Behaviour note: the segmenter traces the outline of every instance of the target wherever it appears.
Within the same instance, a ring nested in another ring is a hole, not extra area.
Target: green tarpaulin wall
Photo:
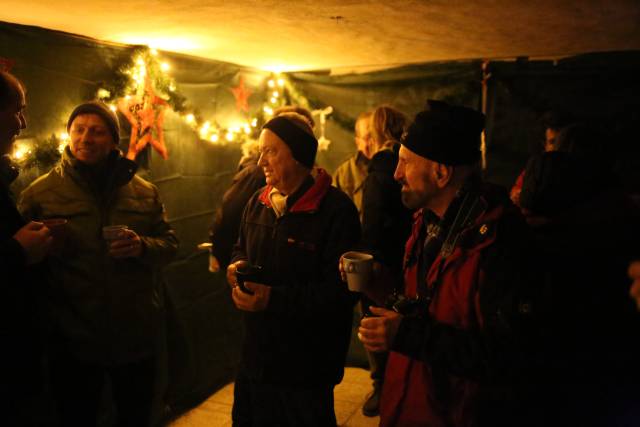
[[[150,150],[141,159],[142,173],[159,187],[171,222],[182,243],[177,259],[166,271],[167,328],[166,355],[162,368],[168,403],[177,409],[194,404],[231,379],[238,359],[241,330],[239,313],[232,306],[223,275],[208,273],[206,253],[196,251],[196,244],[206,240],[208,227],[234,172],[241,153],[238,146],[217,146],[199,141],[196,133],[176,114],[170,113],[165,121],[166,141],[170,156],[166,161]],[[493,61],[488,64],[489,77],[487,89],[487,178],[509,186],[530,154],[539,149],[543,133],[539,120],[541,114],[552,107],[572,111],[589,120],[607,124],[611,137],[611,146],[620,159],[617,166],[629,187],[638,188],[639,143],[638,139],[640,52],[589,54],[558,61]],[[421,109],[428,98],[439,99],[478,108],[482,105],[482,61],[459,61],[405,66],[384,71],[338,76],[322,71],[287,74],[297,91],[305,97],[312,108],[334,107],[328,119],[325,136],[332,141],[328,150],[319,153],[318,163],[331,172],[354,150],[352,129],[356,115],[381,104],[390,104],[412,116]],[[0,57],[15,61],[12,71],[23,80],[28,90],[27,137],[43,137],[63,130],[67,116],[75,104],[93,98],[100,85],[113,79],[119,66],[130,59],[135,47],[107,43],[55,31],[0,22]],[[252,112],[260,108],[266,95],[264,82],[269,73],[228,63],[162,52],[162,56],[172,64],[171,74],[187,101],[204,115],[223,118],[237,114],[231,87],[236,87],[241,75],[252,94],[249,101]],[[24,171],[15,188],[17,192],[45,170],[34,169]],[[354,343],[349,363],[364,363]],[[126,146],[128,128],[124,126],[121,144]]]

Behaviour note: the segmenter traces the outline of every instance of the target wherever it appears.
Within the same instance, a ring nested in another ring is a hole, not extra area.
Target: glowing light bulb
[[[144,66],[144,59],[142,57],[138,57],[136,60],[136,64],[141,65],[139,66]]]
[[[118,111],[117,110],[117,109],[116,105],[112,104],[109,104],[109,109],[114,112]]]
[[[263,110],[266,114],[271,115],[273,114],[273,110],[272,108],[268,106],[264,106],[263,109]]]
[[[13,155],[14,159],[19,160],[23,159],[30,151],[25,145],[17,145],[14,151]]]
[[[277,91],[273,91],[272,96],[276,98],[279,97],[279,92]]]
[[[160,65],[162,71],[166,72],[169,71],[171,65],[166,62],[162,62]]]
[[[150,51],[149,51],[152,56],[157,56],[158,54],[158,53],[157,49],[153,48],[151,48]]]
[[[232,142],[234,138],[234,134],[231,132],[227,132],[226,137],[227,141]]]
[[[257,125],[257,118],[253,118],[251,122],[251,126],[254,127],[258,126]]]
[[[98,90],[97,95],[98,98],[101,99],[109,98],[111,94],[108,90],[102,88]]]
[[[218,134],[214,134],[210,136],[210,140],[213,144],[214,143],[218,142],[219,138],[219,135]]]
[[[65,141],[69,139],[70,137],[68,133],[66,132],[62,132],[59,134],[59,138],[61,141]]]
[[[275,87],[275,81],[271,79],[268,82],[268,87],[273,88]]]
[[[271,97],[270,100],[271,103],[276,104],[277,102],[277,98],[273,97]]]
[[[285,82],[284,83],[284,79],[280,78],[277,80],[278,86],[283,87]]]
[[[186,115],[186,119],[187,123],[194,123],[195,121],[195,117],[192,113]]]

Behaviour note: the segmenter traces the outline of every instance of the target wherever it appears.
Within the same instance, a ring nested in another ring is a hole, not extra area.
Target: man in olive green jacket
[[[58,233],[58,248],[50,258],[53,280],[47,296],[51,317],[52,338],[51,353],[51,379],[63,426],[96,425],[101,393],[105,376],[110,377],[120,425],[147,426],[153,399],[156,346],[161,318],[161,303],[158,292],[160,269],[172,259],[176,252],[178,243],[173,231],[165,219],[157,188],[152,184],[135,175],[136,163],[123,157],[117,149],[119,130],[117,118],[103,103],[89,102],[78,106],[70,116],[67,127],[71,138],[59,164],[48,173],[34,181],[22,194],[18,207],[27,218],[43,220],[56,218],[67,220]],[[126,225],[127,229],[118,232],[114,240],[104,240],[103,227],[110,225]]]

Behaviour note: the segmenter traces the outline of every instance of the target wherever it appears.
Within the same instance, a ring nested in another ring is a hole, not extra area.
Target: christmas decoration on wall
[[[161,60],[157,51],[144,46],[134,49],[130,60],[117,69],[112,81],[101,83],[96,93],[96,97],[106,103],[112,111],[120,111],[132,127],[127,157],[133,160],[149,145],[166,160],[169,154],[165,144],[163,127],[166,112],[169,108],[180,115],[197,134],[200,141],[216,145],[241,144],[255,141],[258,137],[263,124],[271,118],[277,108],[288,105],[295,105],[311,110],[308,99],[298,92],[286,75],[275,73],[266,76],[261,87],[251,89],[246,86],[245,76],[239,73],[230,89],[235,99],[235,108],[242,118],[222,127],[214,117],[204,119],[199,112],[188,105],[186,97],[181,94],[175,81],[169,74],[170,64]],[[36,165],[42,168],[53,166],[70,138],[65,131],[44,140],[23,141],[13,157],[25,166]],[[320,118],[319,150],[326,150],[331,142],[324,135],[327,114],[331,113],[331,106],[321,110],[314,111]],[[252,113],[249,100],[254,92],[264,94],[264,101],[258,109]],[[0,57],[0,67],[14,65],[11,60]]]
[[[318,115],[320,119],[320,136],[318,139],[318,148],[320,151],[324,151],[328,150],[331,141],[325,137],[326,117],[333,112],[333,107],[329,106],[323,109],[313,110],[312,113],[314,115]]]
[[[127,154],[127,158],[134,160],[141,151],[149,144],[165,159],[169,158],[164,139],[164,133],[163,129],[165,108],[169,103],[155,94],[149,76],[144,76],[144,88],[141,95],[138,94],[124,97],[119,100],[117,105],[118,109],[127,119],[131,126],[131,132],[128,150]]]
[[[48,138],[42,139],[37,138],[28,140],[20,140],[15,143],[14,150],[11,157],[23,168],[37,168],[41,171],[47,171],[59,160],[68,140],[68,134],[65,132],[60,135],[51,134]]]
[[[238,112],[243,111],[249,113],[249,106],[248,101],[250,94],[251,96],[251,91],[244,86],[244,80],[243,76],[240,76],[239,83],[237,87],[230,89],[232,92],[236,100],[236,108]]]

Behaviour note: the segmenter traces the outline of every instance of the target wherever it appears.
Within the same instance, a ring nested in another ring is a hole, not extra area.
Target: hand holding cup
[[[107,243],[109,250],[109,255],[114,258],[119,259],[141,257],[143,249],[142,241],[135,231],[131,230],[125,225],[103,226],[103,236]]]

